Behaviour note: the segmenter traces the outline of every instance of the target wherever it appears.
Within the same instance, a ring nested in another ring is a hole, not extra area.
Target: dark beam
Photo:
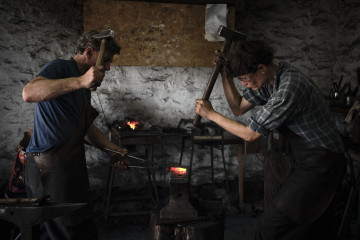
[[[133,2],[145,2],[164,3],[183,4],[197,5],[216,4],[229,4],[227,5],[235,6],[236,5],[238,1],[234,0],[128,0],[126,1]]]

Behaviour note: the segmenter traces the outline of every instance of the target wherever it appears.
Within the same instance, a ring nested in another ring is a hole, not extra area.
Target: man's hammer
[[[111,29],[106,29],[108,30],[104,30],[97,34],[93,36],[93,38],[102,39],[101,42],[99,53],[96,63],[96,66],[102,66],[103,64],[103,56],[105,49],[106,39],[110,37],[113,38],[114,38],[114,31]]]
[[[234,41],[238,41],[245,40],[247,36],[246,35],[236,31],[228,28],[222,25],[221,24],[217,32],[218,35],[225,38],[225,40],[222,47],[222,52],[226,55],[229,51],[231,47],[231,43]],[[213,71],[209,80],[205,91],[202,98],[204,100],[208,100],[218,76],[222,67],[223,66],[216,66],[213,70]],[[201,116],[197,114],[196,115],[192,125],[197,126],[200,124]]]
[[[100,48],[96,63],[96,66],[103,66],[104,63],[103,58],[104,53],[105,49],[105,46],[107,38],[114,38],[114,31],[111,29],[106,29],[108,30],[104,30],[99,33],[94,35],[93,38],[102,39],[101,42]],[[99,85],[91,88],[89,89],[94,92]]]

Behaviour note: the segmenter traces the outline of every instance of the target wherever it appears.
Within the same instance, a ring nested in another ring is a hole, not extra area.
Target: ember
[[[142,129],[144,124],[144,122],[140,120],[137,120],[129,118],[125,118],[124,120],[112,122],[114,123],[111,126],[116,128],[120,130],[121,128],[122,130],[126,129],[131,130],[129,129],[135,130]]]
[[[139,121],[132,121],[134,122],[127,121],[127,125],[130,126],[131,129],[136,130],[134,129],[138,127],[137,126],[139,123]]]

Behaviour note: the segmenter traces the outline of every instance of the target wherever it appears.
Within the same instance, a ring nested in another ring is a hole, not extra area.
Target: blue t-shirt
[[[81,89],[63,95],[50,100],[37,103],[34,115],[34,125],[33,134],[29,144],[26,150],[28,152],[43,152],[55,146],[61,145],[70,137],[73,130],[76,126],[82,112],[84,99],[90,102],[90,91],[86,89]],[[53,79],[53,80],[80,76],[79,70],[76,62],[72,59],[69,60],[57,59],[46,64],[37,76],[42,76],[49,79]]]

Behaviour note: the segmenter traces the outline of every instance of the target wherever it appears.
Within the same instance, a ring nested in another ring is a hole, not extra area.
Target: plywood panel
[[[84,30],[97,29],[99,30],[109,28],[115,30],[115,39],[122,47],[121,55],[114,57],[113,65],[130,66],[158,66],[201,67],[212,67],[212,61],[215,49],[221,49],[222,42],[209,42],[204,38],[205,32],[205,5],[193,5],[162,3],[117,1],[108,1],[90,0],[84,2]],[[233,28],[235,15],[235,10],[231,7],[228,16],[228,26]]]

